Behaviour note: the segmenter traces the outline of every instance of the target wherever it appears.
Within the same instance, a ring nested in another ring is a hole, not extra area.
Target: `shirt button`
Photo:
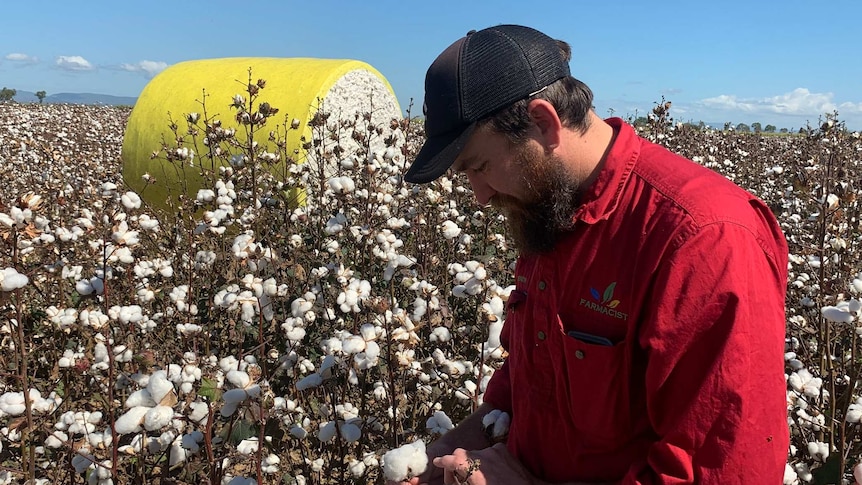
[[[540,340],[545,340],[546,336],[544,332],[543,331],[539,331],[537,334],[537,338]]]
[[[585,356],[584,352],[580,350],[577,350],[575,353],[576,358],[579,359],[583,359]]]
[[[544,281],[539,281],[538,286],[539,290],[544,290],[546,287],[546,282]]]

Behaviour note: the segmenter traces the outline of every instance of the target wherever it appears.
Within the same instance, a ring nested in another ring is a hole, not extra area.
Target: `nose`
[[[481,205],[488,205],[491,199],[497,192],[488,184],[484,181],[480,175],[467,170],[467,177],[478,203]]]

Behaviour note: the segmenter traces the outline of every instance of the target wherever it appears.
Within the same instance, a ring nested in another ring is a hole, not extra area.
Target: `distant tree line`
[[[10,102],[13,101],[17,93],[17,90],[4,87],[0,91],[0,103]],[[43,90],[35,92],[35,96],[39,99],[39,103],[42,104],[44,99],[47,95],[46,91]]]
[[[12,101],[17,92],[15,89],[10,89],[4,86],[0,92],[0,102],[4,102],[3,103]]]

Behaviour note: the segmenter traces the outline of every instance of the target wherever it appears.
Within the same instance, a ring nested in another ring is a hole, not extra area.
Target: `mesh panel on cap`
[[[509,25],[492,28],[472,34],[466,38],[461,66],[461,76],[463,89],[461,103],[465,118],[474,121],[516,101],[569,74],[568,66],[563,58],[555,41],[540,32],[526,27]]]
[[[508,38],[495,31],[488,31],[475,34],[468,38],[466,48],[467,54],[462,61],[462,85],[464,89],[462,103],[465,117],[471,120],[475,120],[501,107],[511,103],[525,96],[525,85],[533,76],[527,60],[521,55],[513,55],[521,49]],[[476,38],[480,35],[491,38],[482,39]]]

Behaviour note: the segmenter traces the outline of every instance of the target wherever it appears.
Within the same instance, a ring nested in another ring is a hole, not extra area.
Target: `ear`
[[[560,146],[562,135],[562,123],[553,105],[546,100],[534,99],[528,105],[528,114],[536,127],[540,137],[539,141],[548,153]]]

